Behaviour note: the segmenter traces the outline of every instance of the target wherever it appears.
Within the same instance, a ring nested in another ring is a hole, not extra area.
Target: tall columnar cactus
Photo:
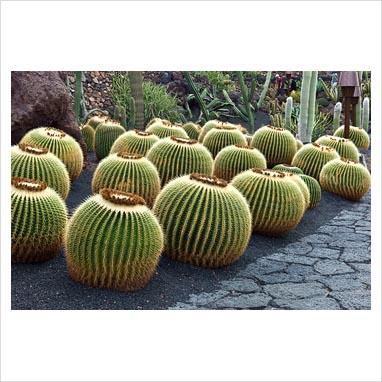
[[[289,172],[295,174],[303,174],[303,172],[300,168],[286,164],[279,164],[275,166],[274,165],[273,170],[278,171],[285,172]]]
[[[266,77],[266,79],[257,104],[257,109],[260,109],[264,101],[266,95],[268,91],[272,73],[271,71],[268,71]]]
[[[322,168],[325,164],[331,160],[336,159],[340,157],[336,150],[333,148],[315,143],[311,144],[306,144],[297,152],[292,161],[292,165],[301,168],[304,174],[308,175],[318,180]]]
[[[362,113],[362,117],[361,126],[367,133],[369,129],[369,113],[370,115],[369,106],[369,102],[370,102],[368,97],[365,97],[363,101]]]
[[[266,158],[269,167],[272,167],[277,164],[283,163],[290,164],[297,150],[296,141],[291,132],[285,129],[268,125],[262,127],[256,131],[252,138],[251,147],[256,148],[262,152]]]
[[[123,134],[125,130],[119,123],[114,121],[108,120],[98,125],[95,132],[95,142],[94,146],[96,155],[98,160],[105,158],[109,153],[112,146],[118,137]]]
[[[362,148],[367,149],[369,148],[370,141],[368,133],[362,128],[353,126],[349,126],[349,138],[358,148]],[[344,137],[344,126],[339,127],[334,133],[334,136],[343,137]]]
[[[309,190],[310,198],[309,208],[313,208],[317,206],[321,199],[321,188],[319,182],[315,179],[314,178],[304,174],[300,174],[299,177],[304,181],[307,186]]]
[[[70,181],[69,174],[63,162],[46,148],[41,148],[37,146],[21,144],[12,147],[11,152],[11,169],[12,177],[28,178],[44,182],[53,189],[64,199],[68,196],[70,185]]]
[[[336,150],[341,157],[352,160],[352,161],[359,162],[359,152],[356,146],[351,140],[335,136],[324,135],[317,140],[316,139],[316,143],[327,146],[332,147]]]
[[[214,169],[213,174],[219,178],[229,181],[236,175],[241,172],[253,168],[259,168],[263,169],[267,167],[266,160],[263,154],[258,150],[247,146],[237,145],[233,145],[223,148],[217,155],[214,162]]]
[[[142,288],[147,284],[154,274],[163,248],[163,234],[157,219],[146,205],[143,199],[137,195],[105,188],[98,194],[89,198],[78,207],[71,218],[66,232],[65,249],[66,260],[70,276],[76,281],[95,287],[106,287],[126,291],[130,291]]]
[[[173,259],[204,267],[221,267],[232,263],[242,255],[249,241],[251,232],[251,214],[245,198],[232,186],[225,181],[212,176],[197,174],[191,174],[173,180],[166,185],[157,197],[154,206],[154,212],[158,218],[164,230],[166,244],[165,253]]]
[[[237,144],[246,146],[246,139],[244,135],[236,126],[232,125],[226,125],[224,126],[217,126],[209,131],[206,135],[203,140],[203,145],[208,148],[214,158],[218,154],[220,150],[227,146]]]
[[[337,102],[334,107],[333,118],[333,129],[335,130],[339,128],[340,127],[341,119],[342,104],[341,102]]]
[[[85,125],[81,127],[81,133],[84,139],[88,151],[94,151],[95,131],[95,129],[91,126],[89,124],[85,124]]]
[[[44,182],[25,178],[13,177],[11,183],[11,199],[12,221],[11,225],[12,235],[12,262],[34,262],[45,261],[55,257],[62,245],[67,221],[67,212],[65,204],[59,195]]]
[[[355,201],[360,200],[369,189],[371,184],[371,178],[367,169],[362,165],[353,161],[344,159],[336,159],[327,163],[323,168],[320,174],[320,183],[323,189],[336,194],[344,198]]]
[[[46,148],[60,159],[61,159],[67,168],[69,175],[72,180],[76,179],[81,174],[84,159],[82,149],[76,140],[61,130],[48,127],[41,127],[29,131],[20,141],[21,144],[34,145],[41,147]]]
[[[252,227],[254,232],[272,236],[276,236],[286,232],[297,226],[304,214],[306,207],[304,197],[297,183],[287,174],[282,172],[270,170],[251,169],[237,175],[232,181],[232,185],[240,191],[248,201],[252,215]]]
[[[172,179],[177,177],[195,172],[199,172],[207,175],[211,175],[213,170],[213,159],[209,151],[201,144],[194,140],[183,138],[172,137],[168,138],[165,138],[154,144],[147,154],[147,158],[156,166],[159,172],[162,186]]]
[[[291,128],[291,120],[293,105],[293,99],[292,97],[288,97],[286,101],[285,110],[285,129],[289,130],[290,132]]]
[[[126,151],[125,152],[140,154],[144,156],[148,151],[155,143],[159,141],[158,137],[152,133],[142,131],[138,130],[131,130],[124,133],[117,138],[110,150],[110,154]]]
[[[189,138],[188,134],[183,129],[180,125],[173,124],[169,121],[157,118],[150,123],[146,129],[146,132],[153,133],[158,137],[162,139],[163,138],[174,136],[180,138]]]
[[[183,128],[186,132],[190,139],[198,140],[201,129],[200,125],[196,124],[192,122],[187,122],[182,126]]]
[[[143,88],[143,77],[141,71],[129,71],[128,74],[129,81],[130,83],[131,95],[134,101],[134,120],[135,122],[134,127],[139,130],[144,130],[144,111]]]

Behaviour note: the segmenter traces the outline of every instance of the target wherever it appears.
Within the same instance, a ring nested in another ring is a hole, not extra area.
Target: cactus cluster
[[[189,137],[191,139],[198,140],[201,130],[201,126],[192,122],[187,122],[182,126],[185,131]]]
[[[263,169],[267,167],[264,155],[257,149],[248,147],[247,145],[232,145],[224,148],[217,154],[214,163],[214,169],[213,174],[219,178],[229,181],[236,175],[241,172],[253,168],[259,168]]]
[[[349,126],[349,139],[359,148],[368,149],[369,147],[370,141],[368,133],[362,128],[353,126]],[[344,126],[340,126],[334,133],[334,136],[340,137],[344,137]]]
[[[57,254],[62,245],[67,219],[67,212],[65,204],[59,195],[44,182],[27,178],[13,177],[11,181],[11,208],[12,220],[11,225],[12,237],[11,258],[13,263],[22,262],[36,262],[49,260]]]
[[[314,178],[304,174],[300,174],[299,176],[305,183],[309,190],[310,200],[308,209],[309,208],[313,208],[317,206],[321,199],[321,188],[319,182]]]
[[[110,288],[126,291],[130,291],[142,288],[149,282],[155,272],[163,247],[163,235],[162,230],[157,219],[146,205],[144,199],[134,194],[105,188],[98,194],[89,198],[78,207],[69,222],[65,240],[65,254],[69,273],[74,280],[90,286]]]
[[[145,156],[149,150],[155,143],[159,141],[158,137],[152,133],[142,131],[138,130],[131,130],[124,133],[117,138],[110,150],[110,154],[121,152],[126,152],[138,154]]]
[[[158,172],[155,166],[146,158],[139,154],[132,154],[125,152],[121,152],[117,154],[111,154],[99,163],[94,173],[92,181],[92,191],[95,193],[104,188],[109,188],[117,190],[136,194],[144,199],[148,206],[152,206],[155,199],[160,190],[160,180]]]
[[[251,215],[247,202],[240,192],[225,181],[212,176],[197,174],[191,174],[173,180],[166,185],[157,197],[154,206],[154,212],[159,219],[165,233],[165,254],[173,259],[199,266],[208,267],[220,267],[232,263],[242,255],[249,241],[251,232]]]
[[[146,127],[146,132],[153,133],[158,137],[162,139],[163,138],[174,136],[180,138],[190,138],[186,132],[181,125],[174,124],[169,121],[162,119],[156,118],[149,123],[147,129]]]
[[[279,164],[275,166],[274,165],[273,170],[284,172],[287,172],[295,174],[303,174],[303,171],[298,167],[293,166],[288,164]]]
[[[95,134],[95,130],[91,125],[87,124],[86,124],[80,128],[82,136],[83,136],[86,146],[88,151],[94,151]]]
[[[84,159],[82,149],[75,139],[61,130],[49,127],[41,127],[28,131],[20,141],[21,144],[40,146],[47,149],[58,157],[65,165],[72,180],[76,179],[81,173]]]
[[[334,148],[338,153],[341,157],[352,160],[352,161],[359,162],[359,152],[356,146],[351,140],[335,136],[325,135],[316,140],[316,143]]]
[[[161,184],[163,185],[173,178],[188,174],[195,172],[199,172],[208,175],[212,175],[213,165],[213,160],[209,151],[201,144],[194,140],[185,138],[169,137],[170,138],[165,138],[154,144],[147,154],[147,158],[157,167],[161,180]]]
[[[321,185],[324,190],[334,193],[342,197],[353,201],[357,201],[362,198],[365,193],[369,190],[371,183],[371,178],[368,170],[363,165],[347,159],[340,158],[328,162],[322,169],[319,180]]]
[[[97,126],[95,133],[95,140],[94,147],[96,155],[98,160],[105,158],[109,153],[112,146],[118,137],[123,134],[125,130],[122,125],[117,122],[110,120],[102,122]]]

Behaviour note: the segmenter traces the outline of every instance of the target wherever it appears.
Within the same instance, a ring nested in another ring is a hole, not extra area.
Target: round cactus
[[[163,234],[158,221],[140,196],[133,194],[105,188],[100,193],[89,198],[78,207],[69,222],[65,242],[65,253],[69,273],[74,280],[93,287],[106,287],[126,291],[130,291],[142,288],[149,282],[155,272],[163,247]]]
[[[357,148],[351,140],[335,136],[326,135],[319,138],[316,143],[331,147],[335,149],[341,157],[352,160],[352,161],[359,162],[359,153]]]
[[[183,128],[186,132],[190,139],[193,139],[198,140],[199,135],[201,131],[201,126],[192,122],[188,122],[182,126],[184,127]]]
[[[314,208],[320,202],[321,198],[321,188],[319,182],[315,179],[314,178],[304,174],[300,174],[299,176],[305,183],[309,190],[310,198],[309,208]]]
[[[277,164],[283,163],[290,164],[297,150],[296,141],[291,132],[285,129],[268,125],[262,127],[256,131],[252,138],[251,147],[256,148],[262,152],[266,158],[269,167],[272,167]]]
[[[122,125],[116,122],[109,120],[99,124],[96,129],[95,134],[95,141],[94,148],[97,157],[99,161],[109,155],[111,147],[118,137],[123,134],[125,130]]]
[[[13,177],[11,183],[11,198],[12,220],[11,228],[12,232],[12,262],[34,262],[45,261],[55,257],[62,246],[67,219],[67,212],[65,204],[59,195],[44,182],[25,178]]]
[[[95,131],[93,127],[88,124],[85,124],[85,125],[81,127],[81,132],[85,142],[88,151],[94,151]]]
[[[232,185],[238,189],[245,197],[249,203],[252,215],[252,223],[253,231],[259,233],[267,235],[274,236],[287,232],[297,226],[304,214],[306,207],[304,197],[298,185],[288,174],[277,171],[269,170],[251,169],[237,175],[232,181]]]
[[[279,164],[275,166],[274,165],[273,170],[284,172],[287,172],[295,174],[304,174],[302,170],[300,168],[287,164]]]
[[[158,137],[162,139],[163,138],[174,136],[174,137],[185,138],[190,138],[184,129],[180,126],[176,124],[172,124],[170,121],[158,119],[154,119],[152,123],[150,123],[146,129],[146,132],[153,133]]]
[[[369,190],[371,183],[371,178],[368,170],[362,165],[353,161],[341,158],[328,162],[322,169],[320,176],[320,183],[323,189],[336,194],[342,197],[350,200],[357,201],[362,198],[365,193]]]
[[[300,168],[307,175],[319,180],[320,171],[325,164],[331,160],[339,158],[339,155],[335,149],[333,148],[315,143],[304,145],[296,154],[293,159],[292,165]]]
[[[209,151],[201,144],[194,140],[184,138],[170,137],[161,140],[155,144],[152,147],[147,154],[147,158],[156,166],[159,172],[162,186],[167,183],[171,179],[194,172],[198,172],[211,175],[213,170],[213,160]]]
[[[207,133],[212,129],[219,126],[220,127],[226,126],[227,124],[227,123],[217,120],[210,120],[205,123],[201,129],[198,139],[200,143],[202,143]]]
[[[263,154],[255,148],[251,148],[247,146],[237,145],[232,145],[224,148],[218,153],[214,162],[214,170],[213,174],[219,178],[229,181],[236,175],[241,172],[253,168],[259,168],[263,169],[267,167],[265,158]]]
[[[160,180],[158,172],[155,166],[146,158],[139,154],[132,154],[125,152],[121,152],[117,154],[111,154],[99,163],[94,173],[92,181],[92,189],[93,193],[98,193],[101,188],[108,188],[136,194],[142,197],[149,206],[151,206],[160,190]]]
[[[289,172],[282,172],[289,176],[291,180],[295,182],[298,186],[303,195],[305,204],[305,209],[308,209],[310,204],[310,192],[308,187],[298,174],[293,173]]]
[[[300,139],[296,139],[296,147],[297,151],[304,145]]]
[[[350,126],[349,131],[349,139],[357,146],[355,147],[367,149],[369,148],[370,141],[368,133],[362,128],[353,126]],[[343,137],[344,137],[344,126],[340,126],[334,133],[334,136]]]
[[[94,129],[96,129],[97,128],[99,124],[104,123],[107,118],[104,116],[100,116],[96,115],[90,118],[86,121],[86,124],[90,126]]]
[[[58,129],[47,127],[41,127],[29,131],[21,140],[20,143],[28,145],[35,145],[41,147],[46,148],[60,159],[61,159],[67,168],[69,175],[72,180],[76,179],[81,174],[84,159],[82,150],[80,146],[74,138],[62,131]]]
[[[126,152],[139,154],[144,156],[153,145],[155,143],[159,141],[158,137],[152,133],[142,131],[138,130],[132,130],[124,133],[118,137],[111,148],[110,153]]]
[[[227,146],[238,144],[241,145],[246,146],[246,139],[244,135],[240,132],[238,128],[233,125],[227,125],[222,126],[218,126],[210,130],[205,136],[203,140],[203,145],[208,148],[214,158],[218,154],[220,150]]]
[[[220,267],[232,263],[242,255],[249,241],[251,232],[251,214],[245,198],[233,187],[225,181],[212,176],[197,174],[191,174],[173,180],[166,185],[157,197],[154,206],[154,212],[158,218],[164,230],[166,246],[165,254],[176,260],[204,267]]]
[[[41,148],[37,146],[19,143],[21,144],[12,147],[11,152],[11,172],[13,177],[28,178],[45,182],[50,187],[56,191],[64,200],[67,197],[70,189],[70,181],[69,174],[63,162],[46,148]]]

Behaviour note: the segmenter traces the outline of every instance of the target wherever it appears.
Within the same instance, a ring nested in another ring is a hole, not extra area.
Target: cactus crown
[[[350,140],[345,138],[334,136],[329,136],[328,138],[333,141],[343,143],[349,142]]]
[[[141,197],[135,194],[121,191],[108,188],[103,188],[99,192],[103,199],[104,199],[115,204],[128,206],[145,205],[145,200]]]
[[[288,173],[272,170],[268,169],[264,169],[252,168],[252,171],[259,174],[272,177],[279,178],[284,178]]]
[[[335,149],[328,146],[323,145],[316,143],[312,143],[312,145],[318,149],[323,152],[325,151],[328,152],[332,152],[336,151]]]
[[[198,141],[193,139],[183,138],[178,137],[174,136],[169,137],[174,141],[178,143],[191,145],[194,144],[198,143]]]
[[[41,147],[36,145],[20,143],[19,142],[18,147],[23,151],[31,154],[40,155],[48,153],[49,150],[46,148]]]
[[[18,189],[26,191],[35,192],[43,191],[47,188],[47,184],[45,182],[32,179],[17,177],[12,177],[11,182],[12,186],[13,186]]]
[[[215,176],[211,175],[206,175],[197,173],[193,173],[190,175],[190,179],[205,183],[209,185],[216,186],[224,188],[228,185],[228,182]]]
[[[222,122],[213,127],[219,130],[238,130],[236,129],[238,128],[233,125],[226,123]]]
[[[45,130],[46,136],[47,134],[50,138],[51,137],[59,139],[64,138],[66,135],[67,134],[63,131],[62,130],[50,127],[46,127]]]
[[[144,156],[140,154],[131,153],[124,151],[117,153],[117,156],[122,158],[125,159],[140,159]]]
[[[252,148],[250,147],[246,144],[247,145],[241,144],[235,144],[235,147],[242,149],[252,150]]]
[[[285,129],[283,128],[270,125],[267,125],[267,127],[273,130],[278,131],[284,131]]]
[[[350,159],[349,159],[342,157],[341,156],[340,160],[345,163],[348,164],[353,165],[355,165],[360,164],[356,162]]]
[[[135,129],[134,128],[135,133],[140,136],[150,136],[154,134],[149,132],[148,132]]]

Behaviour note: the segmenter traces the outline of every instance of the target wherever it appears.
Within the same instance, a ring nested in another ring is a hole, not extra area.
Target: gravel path
[[[308,210],[298,227],[284,236],[272,238],[254,234],[244,255],[230,267],[214,270],[204,269],[173,261],[163,255],[155,276],[145,289],[132,293],[126,293],[109,290],[86,287],[71,280],[67,272],[63,251],[53,260],[39,264],[12,264],[12,309],[370,309],[370,193],[357,203],[347,201],[329,193],[323,192],[321,203],[314,209]],[[94,156],[89,155],[90,163],[73,185],[67,203],[70,212],[91,193],[90,185],[96,162]]]

